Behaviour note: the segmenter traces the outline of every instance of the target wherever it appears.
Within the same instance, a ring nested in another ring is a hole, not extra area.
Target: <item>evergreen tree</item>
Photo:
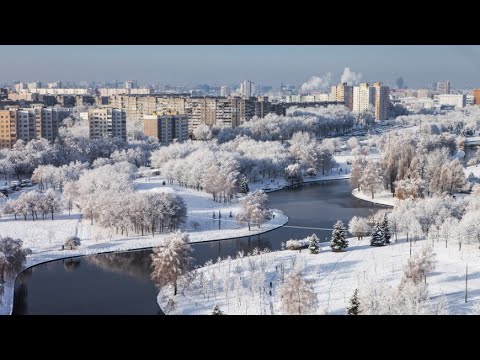
[[[312,234],[309,238],[309,245],[308,249],[310,250],[311,254],[318,254],[320,251],[319,244],[319,240],[316,234]]]
[[[355,289],[355,291],[353,295],[350,300],[350,305],[347,309],[347,315],[358,315],[360,314],[359,305],[360,305],[358,297],[358,289]]]
[[[211,314],[212,315],[223,315],[223,313],[220,309],[218,305],[215,305]]]
[[[332,250],[335,251],[339,252],[340,251],[344,251],[348,246],[348,242],[346,239],[346,230],[344,225],[340,220],[334,225],[334,229],[332,233],[331,246]]]
[[[246,176],[242,176],[241,180],[240,181],[240,192],[243,193],[247,194],[249,191],[249,189],[248,180]]]
[[[371,246],[384,246],[385,244],[385,240],[384,236],[380,222],[376,222],[373,229],[371,236]]]
[[[390,244],[390,240],[391,236],[388,221],[387,216],[385,215],[381,225],[381,228],[385,242],[386,244]]]

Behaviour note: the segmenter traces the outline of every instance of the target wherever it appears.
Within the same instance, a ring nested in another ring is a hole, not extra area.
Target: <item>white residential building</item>
[[[368,110],[370,105],[375,106],[375,87],[370,87],[368,83],[361,83],[353,88],[353,112],[363,112]]]
[[[88,110],[89,126],[90,139],[97,139],[105,137],[117,137],[126,140],[126,111],[121,109],[101,108],[93,108]]]
[[[248,98],[252,96],[254,93],[254,83],[248,80],[244,80],[241,84],[240,88],[240,92],[241,92],[243,96]]]
[[[230,87],[226,86],[221,86],[220,91],[220,96],[224,97],[228,97],[231,93],[231,91]]]
[[[465,107],[466,103],[466,96],[462,94],[441,94],[437,96],[438,102],[441,105],[447,105],[454,106],[457,108],[461,108]]]

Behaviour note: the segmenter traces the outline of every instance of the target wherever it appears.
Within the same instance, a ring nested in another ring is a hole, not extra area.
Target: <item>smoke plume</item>
[[[343,73],[341,77],[341,83],[347,83],[350,85],[354,85],[360,82],[362,75],[361,73],[356,73],[352,71],[351,71],[349,67],[345,67]]]
[[[332,76],[330,72],[328,72],[322,77],[317,76],[313,76],[306,82],[302,84],[301,88],[302,92],[310,92],[318,90],[327,90],[331,83]]]

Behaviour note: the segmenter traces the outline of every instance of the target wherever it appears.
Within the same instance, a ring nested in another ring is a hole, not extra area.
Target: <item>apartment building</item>
[[[389,88],[385,86],[380,82],[375,82],[373,86],[375,90],[375,119],[380,121],[384,120],[388,120],[388,116],[389,94]]]
[[[353,86],[353,102],[352,111],[357,112],[363,112],[368,110],[370,105],[375,106],[375,87],[370,87],[368,83],[361,83],[357,86]]]
[[[16,134],[16,110],[0,110],[0,148],[11,148],[15,143],[17,139]]]
[[[113,108],[94,108],[88,110],[90,139],[98,139],[106,137],[117,137],[126,141],[126,114],[125,110]]]
[[[145,115],[143,120],[144,124],[144,134],[147,136],[151,136],[155,138],[164,145],[167,145],[175,141],[179,141],[180,142],[188,140],[188,116],[184,114],[170,114],[156,113],[152,115]]]

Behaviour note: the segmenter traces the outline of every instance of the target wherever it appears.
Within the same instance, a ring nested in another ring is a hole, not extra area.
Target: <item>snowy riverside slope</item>
[[[26,222],[21,215],[15,221],[13,216],[5,216],[0,219],[0,235],[23,239],[25,247],[31,248],[33,253],[27,257],[26,268],[48,261],[77,256],[154,247],[162,243],[167,234],[148,234],[144,236],[115,234],[115,231],[91,224],[90,219],[83,219],[80,213],[74,212],[70,215],[65,212],[54,216],[55,220],[49,219],[32,221],[30,216]],[[189,232],[191,243],[209,241],[256,235],[278,228],[288,222],[288,217],[278,210],[274,210],[275,217],[264,224],[260,228],[253,225],[250,232],[246,224],[240,224],[235,221],[235,215],[240,209],[237,198],[230,203],[217,203],[213,201],[211,195],[175,185],[163,185],[163,179],[159,177],[152,177],[149,179],[138,179],[135,183],[135,191],[152,192],[158,191],[173,192],[183,197],[188,209],[188,218],[181,230]],[[3,300],[0,306],[0,314],[10,314],[13,306],[13,281],[9,281],[5,285]],[[60,250],[67,236],[76,235],[81,238],[81,246],[76,250]],[[219,222],[219,210],[222,217]],[[232,218],[228,217],[232,211]],[[215,219],[212,218],[215,211]]]
[[[205,279],[211,279],[202,283],[200,274],[189,288],[175,298],[178,307],[172,314],[210,314],[216,303],[225,314],[280,314],[278,288],[282,262],[288,274],[292,266],[293,259],[304,268],[305,278],[312,281],[318,300],[317,314],[345,314],[349,301],[356,288],[365,287],[372,283],[383,283],[392,287],[398,285],[405,266],[409,258],[410,244],[403,238],[384,247],[371,247],[368,237],[358,242],[356,238],[349,238],[350,245],[346,252],[340,253],[332,252],[327,244],[322,244],[320,254],[310,254],[309,250],[297,251],[285,250],[254,256],[257,260],[257,271],[249,270],[253,267],[248,257],[223,262],[198,269]],[[473,306],[480,304],[480,251],[476,245],[462,246],[461,252],[455,244],[449,244],[446,249],[444,242],[435,242],[434,247],[437,262],[434,270],[427,278],[429,297],[428,303],[433,309],[443,293],[447,299],[446,311],[450,314],[465,314],[473,310]],[[250,291],[251,282],[261,271],[260,256],[264,256],[265,276],[261,291],[254,285]],[[171,288],[162,288],[157,299],[161,308],[165,310],[167,299],[174,294]],[[432,241],[421,240],[412,244],[412,254],[419,252],[422,246]],[[469,275],[468,282],[468,302],[465,304],[465,274],[467,262]],[[237,267],[243,267],[243,287],[235,280],[239,271]],[[272,295],[268,294],[272,283]]]

